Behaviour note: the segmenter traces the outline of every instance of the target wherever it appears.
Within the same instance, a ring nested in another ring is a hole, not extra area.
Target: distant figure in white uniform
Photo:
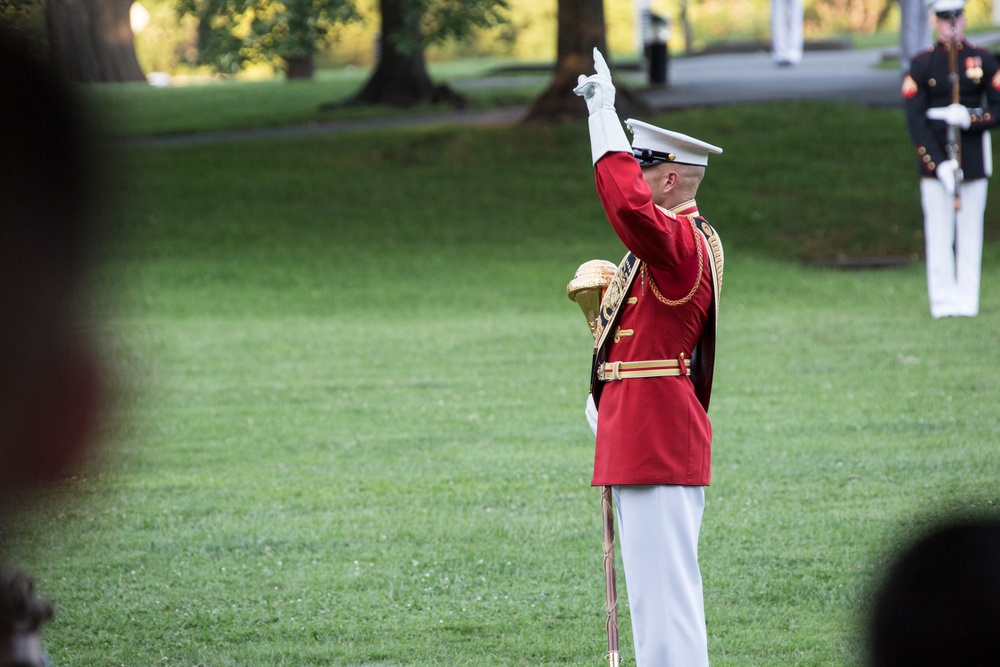
[[[775,63],[780,66],[790,66],[800,64],[803,54],[803,0],[771,0],[772,57]]]

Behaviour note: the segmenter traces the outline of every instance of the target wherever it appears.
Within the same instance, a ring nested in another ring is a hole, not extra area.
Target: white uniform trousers
[[[707,640],[703,594],[697,549],[704,504],[704,488],[681,486],[613,486],[618,519],[618,532],[628,596],[637,667],[708,667]]]
[[[983,222],[987,192],[987,178],[975,179],[961,184],[961,207],[957,215],[957,225],[952,196],[946,192],[942,184],[936,178],[921,178],[920,183],[924,222],[928,291],[931,315],[935,318],[954,316],[977,316],[979,306],[980,278],[983,237]]]
[[[794,65],[802,61],[803,49],[803,0],[771,0],[772,57],[775,62]]]

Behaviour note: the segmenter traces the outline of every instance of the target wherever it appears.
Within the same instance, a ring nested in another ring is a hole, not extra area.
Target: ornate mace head
[[[567,286],[567,297],[578,304],[586,318],[592,332],[596,339],[597,322],[604,293],[616,271],[617,267],[614,263],[603,260],[591,260],[582,264],[577,270],[574,277]]]

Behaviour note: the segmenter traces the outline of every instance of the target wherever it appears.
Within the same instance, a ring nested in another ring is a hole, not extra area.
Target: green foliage
[[[310,57],[317,51],[317,45],[337,23],[353,20],[355,13],[352,0],[179,0],[180,11],[195,17],[199,23],[199,62],[212,65],[221,72],[236,73],[251,64],[280,65],[292,58]]]
[[[181,12],[196,17],[199,23],[199,62],[210,64],[219,71],[232,74],[255,64],[280,65],[292,58],[308,58],[329,47],[339,34],[339,27],[362,19],[363,4],[371,11],[376,11],[373,3],[360,3],[353,0],[180,0]],[[382,36],[405,48],[423,48],[428,45],[466,40],[479,31],[494,30],[507,22],[505,0],[407,0],[400,5],[420,23],[423,39],[420,43],[412,43],[412,33]],[[368,25],[375,25],[369,16]]]
[[[17,560],[36,576],[41,594],[55,597],[57,615],[43,637],[57,665],[297,666],[302,665],[599,665],[605,649],[599,496],[589,485],[594,443],[582,415],[590,360],[590,332],[563,289],[579,262],[623,254],[595,195],[585,125],[556,128],[388,128],[298,139],[261,139],[123,150],[114,243],[104,280],[109,355],[118,362],[122,408],[105,462],[71,481],[44,513],[11,528]],[[1000,251],[990,243],[984,262],[982,315],[977,319],[934,321],[927,314],[923,264],[887,271],[840,272],[807,268],[795,261],[801,239],[853,237],[876,225],[920,229],[919,199],[900,111],[821,103],[682,111],[654,120],[724,145],[698,200],[726,242],[727,258],[713,407],[714,469],[702,532],[701,551],[712,665],[857,665],[861,659],[860,623],[885,557],[939,513],[998,513],[996,425]],[[631,636],[622,595],[622,648],[630,660]],[[986,226],[1000,224],[993,206]],[[881,166],[857,173],[865,160]]]
[[[500,5],[476,3],[465,9],[462,1],[434,2],[412,0],[416,9],[426,8],[423,29],[430,38],[426,44],[428,61],[474,56],[501,56],[535,61],[555,58],[557,0],[506,0]],[[898,5],[894,1],[886,5],[884,0],[860,0],[852,4],[836,0],[806,0],[806,37],[812,39],[848,34],[861,43],[898,44]],[[766,41],[770,36],[769,0],[687,0],[693,49],[697,50],[719,42]],[[323,60],[339,65],[371,66],[380,29],[378,0],[351,0],[351,20],[325,21],[314,45]],[[209,35],[206,28],[201,38],[209,43],[209,60],[233,72],[254,62],[282,64],[278,56],[261,57],[274,46],[265,44],[264,35],[251,34],[243,24],[229,17],[224,21],[231,35]],[[140,50],[164,52],[178,62],[197,60],[197,40],[188,36],[190,29],[177,26],[177,19],[149,8],[154,12],[158,37],[148,45],[140,44]],[[633,3],[605,1],[605,14],[609,51],[616,57],[638,53],[633,27]],[[651,0],[652,11],[672,19],[670,49],[679,53],[685,48],[683,27],[680,21],[680,0]],[[972,0],[966,9],[972,26],[989,25],[989,3],[985,0]],[[872,19],[883,33],[873,40],[865,30],[871,30]],[[224,56],[228,49],[246,49],[245,55]],[[286,27],[276,26],[275,37],[293,28],[292,22]],[[187,6],[206,6],[202,0],[183,0]],[[307,53],[306,44],[289,44]],[[261,31],[273,20],[261,20]],[[167,0],[149,0],[153,7]],[[464,24],[463,11],[471,20]],[[204,0],[216,5],[222,0]],[[168,54],[183,53],[182,59]],[[300,33],[310,39],[308,29]],[[199,12],[185,14],[193,19]]]
[[[460,43],[480,33],[504,27],[509,24],[507,0],[396,0],[392,5],[399,14],[391,23],[399,28],[393,33],[386,33],[384,16],[379,40],[391,40],[396,49],[403,53],[425,50],[428,46],[449,43]],[[386,6],[380,3],[380,11],[385,11]]]
[[[737,3],[725,0],[688,0],[688,16],[693,42],[692,46],[696,50],[713,43],[757,39],[770,39],[770,0],[743,0]],[[683,49],[683,28],[680,22],[679,0],[669,3],[678,8],[668,14],[674,20],[671,47],[679,51]]]
[[[421,31],[425,36],[425,45],[441,43],[450,40],[462,41],[473,35],[475,30],[487,30],[503,26],[509,23],[508,11],[509,7],[507,0],[413,0],[414,10],[420,12],[421,20]]]
[[[44,12],[45,8],[44,0],[0,0],[0,30],[14,36],[29,45],[40,57],[47,54],[48,42],[46,33]]]

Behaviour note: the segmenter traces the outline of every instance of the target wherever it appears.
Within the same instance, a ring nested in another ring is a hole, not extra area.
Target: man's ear
[[[678,184],[680,179],[677,171],[672,169],[667,171],[666,175],[663,181],[663,187],[662,191],[664,194],[674,189]]]

